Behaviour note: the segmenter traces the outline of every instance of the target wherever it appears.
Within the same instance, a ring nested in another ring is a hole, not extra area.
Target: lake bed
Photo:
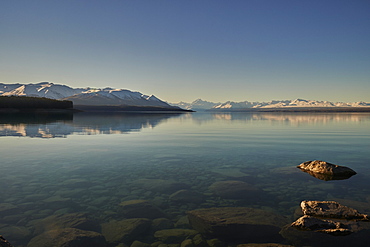
[[[370,214],[370,155],[370,113],[202,113],[180,114],[93,114],[79,113],[72,116],[34,119],[30,122],[24,119],[3,118],[0,124],[1,168],[3,176],[0,182],[2,191],[0,203],[0,233],[15,246],[31,246],[35,238],[48,230],[61,227],[47,222],[75,214],[76,218],[88,216],[95,227],[86,227],[95,232],[102,233],[111,246],[130,245],[136,240],[149,244],[181,244],[183,240],[173,243],[167,242],[153,230],[155,219],[167,219],[167,225],[162,229],[193,229],[186,220],[187,212],[203,208],[244,207],[270,212],[285,218],[289,224],[300,216],[299,205],[302,200],[333,200],[354,208],[363,213]],[[322,160],[352,168],[358,174],[346,180],[323,181],[299,170],[296,166],[308,160]],[[150,227],[133,238],[117,240],[110,236],[107,229],[113,225],[132,218],[150,218]],[[327,238],[321,232],[308,237],[284,236],[280,239],[266,239],[266,241],[299,246],[321,246],[314,238]],[[141,216],[125,209],[131,202],[139,208],[143,200],[161,212]],[[370,237],[362,235],[355,238],[348,235],[339,241],[348,244],[366,243]],[[241,193],[225,189],[230,181],[242,183]],[[330,236],[324,246],[338,246],[338,241]],[[222,240],[224,244],[234,245],[240,243],[236,241]],[[191,191],[190,196],[178,191]]]

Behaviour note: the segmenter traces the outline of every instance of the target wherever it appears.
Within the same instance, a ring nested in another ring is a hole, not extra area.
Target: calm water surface
[[[79,212],[88,214],[100,224],[116,219],[123,219],[119,212],[120,202],[138,199],[148,200],[167,214],[173,224],[184,217],[187,211],[200,208],[238,206],[263,209],[285,216],[292,222],[300,216],[296,209],[302,200],[334,200],[355,208],[364,213],[370,213],[370,114],[364,113],[310,113],[285,114],[281,113],[232,113],[217,114],[203,113],[181,114],[87,114],[82,113],[71,116],[12,116],[4,115],[0,117],[0,165],[2,176],[0,183],[2,195],[0,199],[0,233],[16,246],[26,246],[29,241],[38,234],[36,223],[47,217]],[[346,180],[325,181],[320,180],[298,170],[295,166],[309,160],[321,160],[353,168],[358,174]],[[217,195],[208,187],[216,181],[244,181],[260,191],[260,196],[231,199]],[[170,199],[171,194],[182,188],[166,182],[185,184],[184,188],[201,194],[205,200],[178,203]],[[283,242],[298,245],[290,239]],[[168,187],[160,189],[161,183]],[[360,241],[370,240],[366,237]]]

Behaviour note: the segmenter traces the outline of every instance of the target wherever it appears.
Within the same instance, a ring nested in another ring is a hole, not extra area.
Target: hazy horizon
[[[335,102],[352,102],[361,101],[370,102],[370,28],[370,1],[316,1],[304,2],[288,0],[284,1],[194,1],[72,1],[20,0],[3,2],[0,11],[2,17],[0,23],[1,37],[0,81],[7,83],[35,83],[46,81],[75,87],[122,88],[154,95],[168,102],[191,102],[199,98],[212,102],[239,101],[265,101],[291,99],[325,100]]]

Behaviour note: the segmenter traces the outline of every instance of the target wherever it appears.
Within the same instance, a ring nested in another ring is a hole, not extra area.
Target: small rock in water
[[[308,161],[301,164],[296,167],[300,169],[303,171],[319,179],[327,181],[332,180],[340,180],[347,179],[356,174],[358,174],[356,172],[349,168],[348,167],[335,165],[327,162],[318,160],[313,160],[315,161]]]

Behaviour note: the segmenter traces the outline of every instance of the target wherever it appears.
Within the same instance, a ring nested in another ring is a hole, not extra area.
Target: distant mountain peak
[[[213,109],[235,109],[258,108],[272,108],[301,107],[354,107],[370,107],[370,103],[363,102],[347,103],[339,102],[335,103],[328,101],[307,100],[305,99],[298,98],[293,100],[273,100],[269,102],[254,102],[244,101],[240,102],[228,101],[221,103],[206,102],[199,99],[196,100],[191,103],[187,103],[183,102],[172,104],[188,109],[200,110]]]

